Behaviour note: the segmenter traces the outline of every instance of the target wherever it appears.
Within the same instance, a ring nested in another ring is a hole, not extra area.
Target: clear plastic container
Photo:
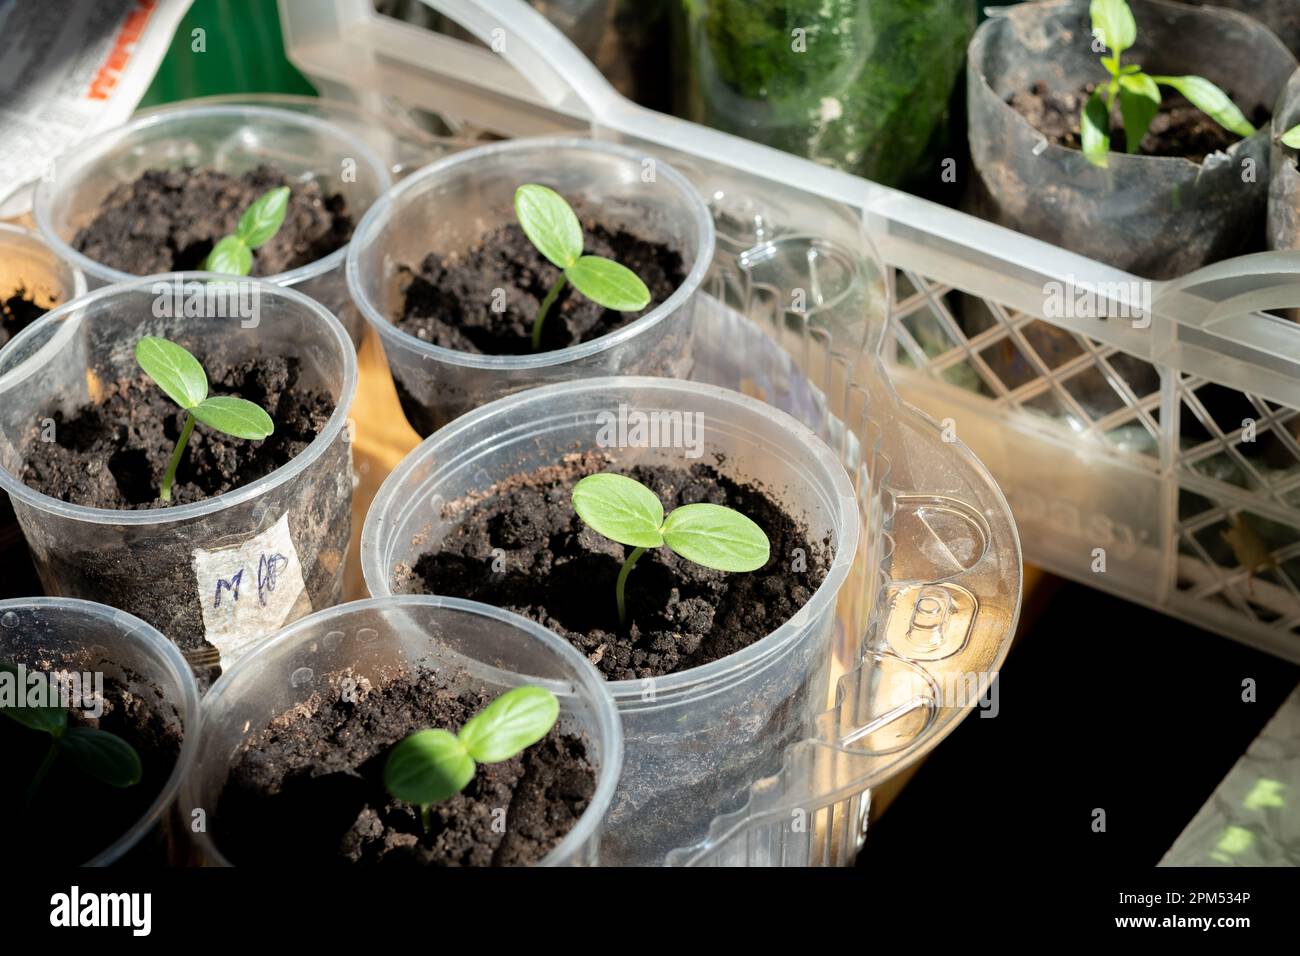
[[[790,621],[742,651],[709,664],[654,679],[608,682],[623,720],[626,754],[623,776],[612,808],[601,860],[618,864],[657,864],[671,850],[701,838],[715,814],[735,808],[751,782],[779,769],[784,748],[805,736],[826,702],[837,593],[847,578],[858,546],[859,515],[851,481],[834,453],[804,425],[771,406],[732,391],[700,383],[641,377],[590,379],[540,388],[494,402],[445,427],[410,454],[383,484],[363,527],[361,553],[366,584],[373,595],[391,594],[419,555],[433,550],[455,522],[441,507],[509,476],[558,462],[563,455],[596,448],[603,412],[617,415],[620,403],[636,410],[702,414],[704,460],[722,454],[720,469],[730,477],[762,485],[793,517],[806,522],[810,541],[829,538],[835,550],[832,568],[807,604]],[[644,463],[684,465],[686,448],[602,448],[621,468]]]
[[[46,593],[98,600],[142,617],[180,646],[203,682],[221,657],[231,661],[250,640],[272,633],[290,620],[340,601],[349,530],[352,483],[347,419],[357,382],[356,354],[344,328],[321,304],[291,289],[254,279],[233,280],[205,272],[143,278],[99,289],[42,317],[0,352],[0,488],[9,493]],[[234,360],[280,351],[300,359],[299,387],[318,389],[334,400],[334,411],[314,440],[289,463],[249,484],[200,502],[146,510],[115,510],[70,504],[35,491],[22,482],[22,449],[38,429],[55,426],[51,413],[83,405],[107,383],[138,374],[133,345],[143,335],[162,335],[202,356],[219,347]],[[249,318],[241,318],[233,298],[226,309],[205,309],[210,315],[155,316],[156,306],[175,299],[177,285],[186,297],[212,279],[242,289]],[[262,557],[274,564],[279,587],[263,589],[267,576]],[[225,590],[212,580],[214,572],[226,580]]]
[[[677,72],[679,115],[891,186],[912,185],[923,191],[937,179],[939,158],[954,154],[946,133],[950,100],[962,69],[966,45],[975,27],[976,5],[964,0],[879,0],[869,3],[825,3],[820,0],[786,0],[759,13],[727,0],[700,0],[684,5],[682,37],[686,66]]]
[[[221,827],[217,804],[232,762],[249,733],[255,734],[277,716],[297,706],[327,687],[329,676],[350,669],[358,679],[369,678],[376,685],[396,668],[417,665],[461,669],[469,684],[498,693],[526,683],[547,686],[560,699],[560,728],[586,738],[589,757],[597,771],[597,787],[590,805],[573,828],[540,865],[595,865],[604,824],[623,761],[623,740],[618,712],[600,675],[583,656],[555,634],[517,615],[479,603],[451,598],[409,595],[353,602],[311,615],[263,642],[217,682],[204,700],[203,741],[196,770],[188,779],[179,805],[191,819],[198,808],[206,811],[209,827],[194,837],[201,864],[230,865],[219,850]]]
[[[496,143],[462,152],[439,161],[405,179],[366,215],[356,232],[347,257],[347,281],[357,308],[379,332],[406,416],[416,431],[425,436],[458,416],[492,400],[526,388],[598,375],[627,374],[685,375],[690,369],[690,350],[702,282],[713,258],[715,238],[712,216],[696,189],[676,170],[633,149],[590,140],[545,137]],[[658,307],[615,332],[572,347],[530,355],[485,355],[452,350],[426,342],[399,330],[393,323],[404,301],[406,281],[401,267],[417,268],[430,252],[445,254],[469,249],[493,228],[516,221],[512,203],[515,188],[530,181],[549,185],[572,202],[584,202],[610,228],[623,227],[678,250],[690,272],[674,294]]]
[[[266,162],[274,163],[291,181],[318,180],[327,193],[341,193],[355,222],[359,220],[392,183],[387,164],[364,141],[334,124],[302,112],[243,105],[179,106],[157,110],[122,126],[90,138],[59,159],[55,178],[38,184],[33,200],[33,215],[44,239],[65,260],[85,273],[92,287],[129,280],[132,276],[86,257],[71,246],[77,232],[91,221],[108,193],[120,184],[133,181],[148,169],[198,166],[237,175]],[[364,326],[351,304],[343,274],[346,245],[310,264],[265,278],[274,283],[295,288],[322,303],[342,321],[356,345]]]
[[[146,812],[114,842],[84,865],[98,866],[171,857],[180,842],[168,812],[198,753],[200,704],[197,687],[184,658],[162,634],[138,618],[113,608],[86,601],[50,596],[0,601],[0,660],[51,670],[67,669],[103,673],[105,678],[120,680],[162,717],[169,728],[177,728],[183,740],[173,770]]]
[[[0,299],[6,299],[15,293],[21,291],[43,308],[49,309],[66,302],[85,292],[87,287],[84,274],[62,259],[36,234],[18,225],[0,222]]]
[[[86,279],[81,273],[62,260],[33,232],[11,223],[0,223],[0,302],[20,292],[43,308],[50,309],[86,292]],[[30,562],[9,500],[5,497],[0,500],[0,561],[10,568],[21,566],[20,577],[30,577]],[[6,327],[0,334],[0,348],[16,334],[16,330]]]

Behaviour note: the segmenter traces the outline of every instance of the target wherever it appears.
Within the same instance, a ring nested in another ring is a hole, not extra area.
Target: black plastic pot
[[[1274,112],[1274,135],[1272,143],[1271,170],[1268,209],[1268,242],[1270,248],[1281,250],[1300,249],[1300,169],[1297,164],[1300,152],[1280,142],[1281,133],[1300,123],[1300,69],[1287,82]]]
[[[1237,10],[1254,18],[1268,27],[1289,47],[1293,54],[1300,58],[1300,4],[1295,0],[1179,0],[1190,5],[1200,6],[1207,5]]]
[[[1197,163],[1185,158],[1110,153],[1108,169],[1095,167],[1076,149],[1052,144],[1007,101],[1040,81],[1056,91],[1075,91],[1106,77],[1091,39],[1088,0],[1055,0],[1014,7],[980,26],[970,46],[968,60],[969,137],[974,167],[969,205],[973,212],[1019,231],[1150,279],[1180,276],[1205,264],[1262,247],[1269,173],[1269,127]],[[1123,58],[1153,74],[1201,74],[1225,90],[1248,117],[1261,110],[1271,111],[1297,60],[1264,25],[1238,12],[1153,0],[1132,3],[1138,27],[1136,44]]]

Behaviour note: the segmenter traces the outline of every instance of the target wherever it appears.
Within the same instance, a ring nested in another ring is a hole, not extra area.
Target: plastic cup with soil
[[[289,186],[291,193],[285,221],[273,239],[254,252],[251,275],[309,294],[340,318],[356,345],[364,327],[348,296],[343,270],[346,248],[359,220],[392,183],[387,165],[360,138],[323,119],[300,112],[248,105],[168,107],[91,138],[58,162],[55,178],[38,184],[32,209],[41,234],[60,256],[84,272],[92,287],[165,272],[199,270],[216,241],[232,233],[243,210],[273,187]]]
[[[686,375],[690,369],[690,350],[702,280],[713,258],[714,228],[707,206],[691,184],[670,166],[626,147],[579,139],[520,139],[472,149],[439,161],[405,179],[362,219],[348,253],[347,280],[357,307],[380,334],[405,415],[418,433],[426,436],[458,416],[496,398],[531,387],[597,375],[623,374]],[[638,314],[601,307],[566,285],[547,312],[538,349],[532,348],[533,319],[560,272],[531,245],[517,221],[513,203],[516,188],[533,182],[554,189],[573,207],[581,223],[585,252],[610,258],[635,271],[651,292],[650,304]]]
[[[496,604],[535,620],[570,641],[605,676],[623,720],[627,755],[602,852],[603,861],[622,864],[659,864],[670,850],[701,839],[714,816],[732,809],[750,783],[779,769],[784,747],[802,738],[826,703],[835,602],[857,548],[859,521],[852,485],[835,455],[806,427],[772,407],[727,389],[668,379],[617,377],[548,386],[498,400],[451,423],[414,450],[386,480],[368,513],[362,536],[362,565],[371,594],[438,593]],[[752,573],[723,573],[690,563],[663,547],[645,552],[626,579],[627,624],[619,623],[615,586],[629,549],[597,534],[574,514],[572,485],[589,474],[607,471],[629,475],[652,489],[668,512],[684,503],[706,502],[728,506],[757,522],[770,541],[770,562]]]
[[[288,288],[257,280],[189,273],[145,278],[97,290],[44,316],[0,352],[0,488],[8,492],[46,592],[99,601],[135,613],[179,645],[204,686],[251,641],[341,598],[352,489],[347,417],[356,386],[356,355],[345,330],[322,305]],[[143,336],[167,338],[191,352],[206,371],[209,395],[243,397],[269,412],[275,432],[261,441],[237,439],[201,424],[193,428],[181,454],[169,500],[162,500],[161,487],[188,415],[143,372],[134,351]]]
[[[34,233],[15,225],[0,222],[0,348],[48,310],[86,292],[85,277],[61,259]],[[7,496],[0,496],[0,565],[8,570],[0,587],[0,597],[14,597],[38,593],[40,589],[28,551]]]
[[[23,676],[23,700],[67,710],[61,735],[111,734],[134,750],[140,764],[131,784],[89,771],[64,739],[52,749],[52,735],[8,715],[0,716],[0,747],[5,755],[6,773],[0,793],[0,811],[10,824],[6,839],[11,860],[38,860],[45,865],[158,865],[179,861],[185,840],[168,813],[198,751],[199,695],[191,671],[177,649],[157,630],[125,612],[94,603],[64,598],[24,598],[0,602],[0,664],[8,666],[8,681]],[[47,691],[57,674],[57,701]],[[45,688],[42,698],[30,696],[38,683]],[[42,776],[41,769],[51,751],[56,753]]]
[[[1226,93],[1258,131],[1242,140],[1168,89],[1137,154],[1127,154],[1122,125],[1112,125],[1108,168],[1093,166],[1080,149],[1080,113],[1095,85],[1109,78],[1093,48],[1088,0],[1058,0],[1014,6],[979,26],[968,52],[969,138],[974,168],[970,206],[987,219],[1146,278],[1164,279],[1182,275],[1211,262],[1262,248],[1269,175],[1269,115],[1297,61],[1264,25],[1236,11],[1153,0],[1133,4],[1138,40],[1123,56],[1123,63],[1139,64],[1148,75],[1202,75]]]
[[[606,814],[621,768],[623,743],[618,714],[601,678],[578,651],[539,625],[493,607],[452,598],[404,596],[353,602],[309,616],[266,641],[224,674],[204,699],[203,749],[179,804],[187,815],[202,809],[209,827],[196,837],[201,862],[208,865],[383,864],[405,866],[586,865],[596,864]],[[430,806],[427,826],[417,808],[391,797],[385,786],[384,767],[395,745],[411,734],[429,728],[453,731],[508,689],[529,685],[549,689],[559,700],[559,720],[546,736],[507,761],[479,764],[463,790]]]

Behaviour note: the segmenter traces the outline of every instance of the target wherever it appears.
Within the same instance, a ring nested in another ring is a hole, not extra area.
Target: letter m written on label
[[[239,587],[242,580],[243,572],[242,567],[229,578],[220,578],[216,581],[213,598],[213,607],[218,609],[221,605],[223,591],[229,592],[232,600],[238,601],[239,595]]]

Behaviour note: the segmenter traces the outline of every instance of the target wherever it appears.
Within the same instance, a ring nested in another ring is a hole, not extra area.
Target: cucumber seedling
[[[495,763],[510,759],[547,735],[558,719],[559,709],[558,700],[549,690],[535,686],[523,686],[505,692],[472,717],[455,733],[442,729],[425,729],[414,732],[393,747],[385,763],[383,774],[385,788],[395,799],[418,806],[425,831],[430,827],[430,807],[459,793],[473,779],[478,763]]]
[[[135,348],[137,362],[150,379],[173,401],[186,412],[184,423],[160,487],[160,500],[169,502],[178,466],[197,421],[233,437],[252,440],[264,439],[274,432],[274,424],[269,414],[253,402],[233,396],[209,396],[207,376],[202,366],[194,356],[181,346],[163,338],[147,336],[138,341]]]
[[[583,522],[601,535],[633,549],[625,559],[616,582],[615,595],[620,624],[626,625],[625,585],[634,564],[648,549],[666,546],[681,557],[708,568],[730,572],[750,572],[767,564],[771,548],[766,533],[750,518],[724,506],[707,503],[687,504],[675,509],[665,518],[662,504],[652,490],[632,478],[611,472],[586,476],[575,484],[572,494],[573,508]]]
[[[1158,111],[1162,98],[1160,87],[1171,87],[1226,130],[1245,138],[1256,132],[1255,128],[1222,90],[1207,79],[1193,75],[1183,76],[1149,75],[1135,64],[1121,65],[1121,55],[1136,43],[1136,22],[1126,0],[1091,0],[1090,13],[1093,36],[1111,51],[1109,56],[1101,56],[1100,61],[1110,75],[1110,79],[1094,91],[1084,106],[1081,119],[1081,146],[1086,159],[1095,166],[1107,168],[1110,145],[1110,115],[1117,98],[1125,132],[1126,151],[1131,154],[1138,152],[1141,141]]]
[[[0,713],[33,731],[47,734],[51,740],[44,759],[26,787],[26,801],[30,805],[51,769],[60,758],[67,760],[85,775],[115,788],[125,788],[138,784],[142,777],[142,765],[139,755],[130,743],[107,731],[85,726],[68,726],[68,710],[60,707],[38,706],[0,705]],[[18,669],[12,665],[0,663],[0,668],[18,677]]]
[[[533,351],[539,350],[544,320],[566,283],[570,283],[581,294],[601,306],[623,312],[640,311],[650,302],[650,294],[644,282],[630,269],[612,260],[597,255],[583,255],[583,236],[578,217],[566,200],[550,188],[535,183],[519,186],[514,195],[514,208],[522,230],[539,253],[559,269],[561,273],[544,297],[533,322],[531,340]]]
[[[282,186],[270,190],[249,205],[241,216],[234,233],[221,238],[206,257],[202,269],[207,271],[239,276],[249,275],[252,265],[252,251],[259,248],[275,236],[284,221],[290,196],[290,187]]]

